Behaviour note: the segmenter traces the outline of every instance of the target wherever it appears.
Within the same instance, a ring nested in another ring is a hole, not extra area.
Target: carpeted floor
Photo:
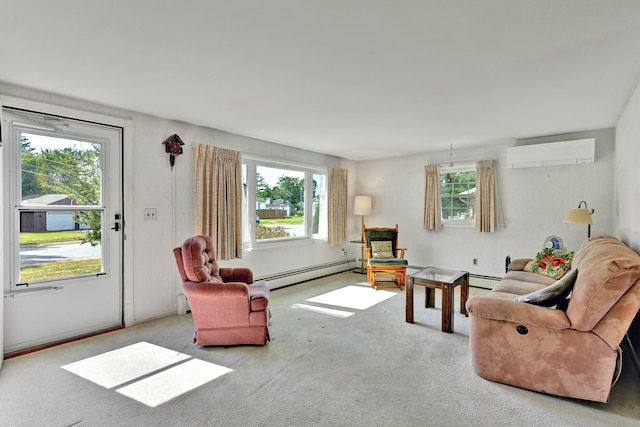
[[[613,388],[610,403],[602,404],[555,397],[490,382],[477,376],[470,366],[468,344],[468,319],[456,313],[453,334],[440,332],[439,293],[436,309],[419,308],[423,287],[416,287],[415,325],[404,322],[404,293],[399,290],[372,291],[360,274],[342,273],[271,292],[272,341],[264,347],[199,347],[191,343],[193,327],[191,315],[174,316],[3,361],[0,377],[0,426],[394,426],[636,426],[640,421],[640,377],[627,359],[621,378]]]

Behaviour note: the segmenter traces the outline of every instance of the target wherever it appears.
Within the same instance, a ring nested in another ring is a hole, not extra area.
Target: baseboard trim
[[[46,349],[57,346],[91,337],[100,335],[122,329],[126,327],[123,325],[119,325],[114,327],[79,336],[58,341],[29,348],[5,354],[3,359],[5,360],[24,355]]]

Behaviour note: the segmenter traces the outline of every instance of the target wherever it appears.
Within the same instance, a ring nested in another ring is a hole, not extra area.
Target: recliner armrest
[[[491,320],[504,321],[550,329],[568,329],[570,326],[570,322],[564,311],[553,308],[546,307],[520,302],[507,298],[501,298],[486,296],[472,296],[467,300],[466,307],[469,314],[477,317]]]
[[[508,271],[523,271],[527,263],[533,260],[533,258],[518,258],[520,259],[515,259],[510,262],[508,266]]]

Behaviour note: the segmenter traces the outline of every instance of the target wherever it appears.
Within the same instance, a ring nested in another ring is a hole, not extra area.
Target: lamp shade
[[[354,207],[354,215],[360,215],[365,216],[370,214],[372,207],[372,200],[370,196],[355,196]]]
[[[562,222],[569,223],[588,224],[592,224],[592,219],[590,211],[584,208],[572,208],[568,212]]]

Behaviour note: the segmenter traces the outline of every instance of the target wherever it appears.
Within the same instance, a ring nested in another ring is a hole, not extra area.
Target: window
[[[246,190],[247,212],[250,219],[251,241],[258,242],[273,241],[314,237],[319,237],[323,228],[321,218],[323,214],[326,188],[326,173],[318,170],[300,166],[284,165],[256,160],[245,160],[243,164],[243,183]]]
[[[475,218],[476,182],[476,174],[475,165],[471,164],[452,167],[442,167],[440,173],[442,212],[442,218],[443,224],[450,225],[473,225]]]
[[[19,201],[17,205],[20,236],[20,256],[19,283],[48,280],[102,272],[101,237],[103,219],[101,201],[102,182],[101,175],[103,144],[86,140],[65,138],[55,134],[50,134],[20,131],[20,162]],[[77,256],[68,256],[65,252],[72,253],[73,245],[64,246],[65,253],[58,254],[53,251],[67,240],[78,245]],[[47,259],[59,261],[56,263],[43,263]],[[46,241],[49,245],[32,243]],[[77,243],[90,243],[85,246]]]

